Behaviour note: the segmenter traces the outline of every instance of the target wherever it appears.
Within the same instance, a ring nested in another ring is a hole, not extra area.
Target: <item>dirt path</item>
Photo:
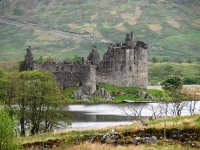
[[[37,24],[31,23],[20,22],[6,17],[0,17],[0,22],[13,25],[15,26],[22,27],[26,29],[32,29],[37,30],[43,32],[49,32],[53,34],[55,34],[61,36],[65,38],[84,39],[86,39],[94,41],[95,39],[94,35],[95,33],[96,32],[91,33],[89,32],[77,33],[73,32],[65,31],[59,28],[50,27],[46,26],[42,26]],[[113,41],[109,39],[104,39],[102,38],[98,40],[101,43],[116,43],[114,42]]]
[[[8,24],[14,25],[20,27],[27,28],[25,29],[30,29],[39,30],[43,32],[46,31],[51,32],[51,33],[70,38],[75,38],[80,37],[78,38],[82,38],[86,39],[84,38],[90,39],[92,38],[92,34],[88,32],[81,33],[77,33],[73,32],[65,31],[59,28],[51,28],[46,26],[42,26],[37,24],[31,23],[26,23],[13,20],[6,17],[0,17],[0,22],[2,22]]]

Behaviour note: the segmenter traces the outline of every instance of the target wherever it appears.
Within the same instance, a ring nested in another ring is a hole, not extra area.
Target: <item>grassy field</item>
[[[144,90],[146,89],[130,88],[122,88],[114,86],[107,84],[99,84],[99,86],[103,88],[111,94],[114,99],[111,101],[106,100],[92,99],[88,101],[77,100],[73,99],[73,93],[79,88],[75,87],[76,88],[72,87],[66,88],[65,91],[66,97],[69,99],[70,103],[122,103],[124,99],[125,100],[140,101],[150,101],[152,100],[148,100],[150,99],[141,98],[138,94],[142,92],[145,92],[153,95],[154,99],[152,101],[156,101],[162,96],[162,91],[157,89],[150,89]]]
[[[100,84],[100,87],[102,87],[110,93],[114,93],[114,98],[113,102],[117,103],[121,103],[124,100],[141,101],[147,101],[147,99],[144,99],[139,96],[138,97],[138,93],[145,92],[153,95],[155,99],[153,100],[159,99],[161,97],[162,93],[162,91],[161,90],[151,89],[143,90],[145,89],[131,88],[121,88],[114,86],[106,84]]]
[[[13,20],[16,23],[0,22],[0,46],[0,60],[11,59],[22,59],[27,45],[32,46],[36,59],[40,56],[51,56],[61,60],[67,58],[71,58],[75,55],[87,56],[89,53],[93,44],[97,44],[101,57],[107,49],[108,44],[100,43],[101,39],[109,39],[113,41],[123,42],[126,33],[134,32],[138,39],[143,41],[149,45],[148,53],[150,58],[153,56],[168,56],[172,59],[180,58],[186,61],[189,59],[194,60],[200,55],[200,36],[199,32],[200,26],[199,13],[200,2],[196,0],[184,1],[170,0],[172,1],[162,0],[141,1],[133,0],[125,1],[121,0],[115,1],[109,1],[105,0],[97,1],[82,1],[76,0],[70,1],[58,0],[60,1],[49,0],[35,1],[29,0],[25,1],[15,0],[5,1],[7,0],[1,0],[0,5],[2,9],[0,9],[0,17],[6,17]],[[63,35],[54,30],[59,29],[65,32],[73,32],[77,34],[89,34],[89,37],[72,36],[67,34]]]
[[[199,80],[200,76],[200,63],[148,63],[148,71],[149,81],[149,85],[160,85],[160,84],[167,76],[171,75],[180,76],[184,80],[184,84],[200,84]]]

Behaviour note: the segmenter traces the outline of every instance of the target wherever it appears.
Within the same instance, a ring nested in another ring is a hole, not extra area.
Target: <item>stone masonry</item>
[[[39,63],[33,60],[33,56],[31,52],[31,48],[29,45],[27,48],[27,52],[25,56],[25,60],[20,64],[20,71],[31,70],[37,69],[38,70],[47,70],[52,72],[57,77],[57,81],[65,88],[71,86],[76,86],[80,87],[78,91],[79,95],[86,95],[90,96],[95,92],[97,88],[96,83],[105,83],[113,85],[120,87],[133,87],[146,89],[148,84],[147,56],[147,44],[136,39],[132,31],[131,34],[127,34],[125,39],[125,43],[113,43],[109,46],[107,51],[104,55],[102,60],[101,60],[96,46],[93,46],[92,50],[88,57],[86,61],[82,57],[82,61],[68,62],[64,61],[59,63],[47,61],[42,63]]]

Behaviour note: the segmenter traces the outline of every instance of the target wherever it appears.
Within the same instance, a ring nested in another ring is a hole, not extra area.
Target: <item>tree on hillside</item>
[[[155,55],[154,57],[153,55],[152,60],[153,63],[157,63],[159,60]]]
[[[161,62],[169,62],[170,61],[169,57],[162,57]]]
[[[42,56],[41,56],[37,59],[37,63],[38,62],[42,63],[44,61]]]
[[[11,76],[8,72],[6,86],[7,95],[12,95],[7,97],[6,102],[7,106],[11,107],[11,110],[18,112],[18,117],[20,124],[20,132],[21,136],[25,136],[26,127],[28,126],[30,131],[32,135],[36,134],[42,131],[45,132],[52,130],[53,126],[57,124],[59,120],[66,118],[68,119],[66,111],[63,110],[67,108],[67,101],[64,96],[62,89],[57,82],[55,76],[51,73],[46,71],[40,72],[42,71],[33,70],[35,71],[13,72]],[[13,109],[14,105],[11,104],[17,104],[17,108]],[[15,81],[16,83],[12,85],[11,81]]]
[[[200,62],[200,57],[198,57],[197,59],[196,57],[197,62]]]
[[[46,62],[44,61],[56,62],[56,59],[50,56],[48,56],[44,58],[43,61]]]

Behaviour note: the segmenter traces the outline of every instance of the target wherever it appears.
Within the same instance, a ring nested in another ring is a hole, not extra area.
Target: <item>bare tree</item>
[[[190,113],[190,115],[193,115],[196,108],[197,101],[190,101],[186,103],[188,104],[187,107]]]
[[[160,103],[157,105],[150,104],[148,108],[152,113],[152,119],[157,119],[157,117],[161,117],[162,115],[161,109],[162,107]]]
[[[193,115],[196,108],[197,100],[199,100],[200,94],[200,87],[185,87],[183,90],[183,92],[187,98],[188,99],[187,106],[188,109],[190,113],[190,115]]]
[[[126,115],[130,116],[134,116],[138,118],[138,121],[142,121],[141,117],[142,115],[142,111],[145,106],[145,104],[140,104],[139,107],[134,107],[133,105],[126,107],[120,107],[120,108]]]
[[[181,116],[182,110],[185,109],[183,108],[187,106],[187,102],[181,101],[177,101],[172,103],[171,104],[169,107],[169,108],[168,112],[173,116]]]

